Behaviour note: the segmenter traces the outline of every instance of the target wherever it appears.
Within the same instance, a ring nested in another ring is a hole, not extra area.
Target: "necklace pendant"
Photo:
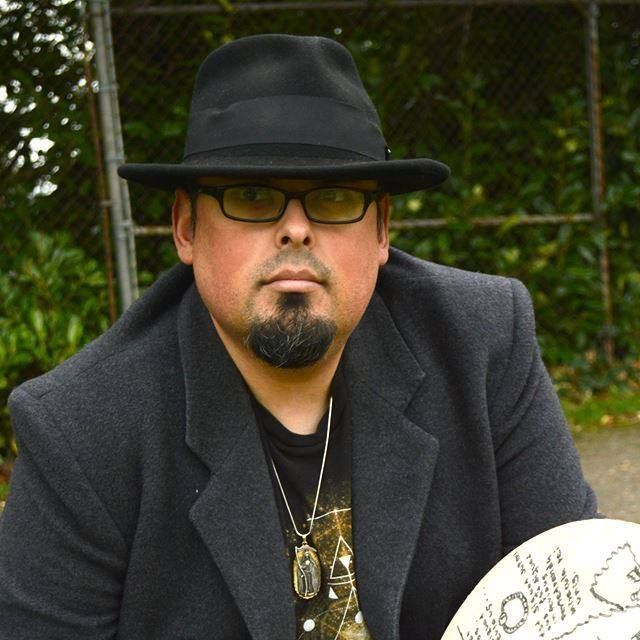
[[[293,564],[293,583],[296,594],[303,599],[310,599],[314,597],[319,593],[321,585],[321,567],[317,550],[304,542],[300,547],[295,546],[295,558]]]

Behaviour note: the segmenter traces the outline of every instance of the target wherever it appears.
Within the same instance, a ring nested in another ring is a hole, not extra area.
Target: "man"
[[[512,547],[553,525],[596,515],[595,500],[584,479],[557,400],[538,353],[530,301],[523,286],[514,280],[468,273],[416,260],[388,247],[389,195],[435,186],[448,178],[448,168],[430,159],[390,160],[377,115],[346,49],[324,38],[267,35],[241,39],[215,50],[202,65],[196,80],[183,163],[176,165],[124,165],[120,175],[132,181],[175,192],[172,229],[181,264],[170,270],[101,338],[49,374],[25,384],[12,394],[11,408],[20,451],[0,532],[0,638],[237,639],[326,638],[437,639],[472,586]]]

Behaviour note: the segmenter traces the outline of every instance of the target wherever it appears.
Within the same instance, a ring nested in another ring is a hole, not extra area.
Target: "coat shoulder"
[[[439,297],[465,298],[468,304],[478,304],[500,302],[505,295],[510,296],[513,279],[502,276],[471,271],[427,261],[413,256],[392,247],[389,262],[381,271],[379,286],[387,297],[395,290],[398,292],[407,287],[413,290],[417,287]]]
[[[459,269],[430,262],[416,258],[394,248],[388,264],[382,269],[378,284],[378,291],[394,316],[402,324],[403,318],[427,318],[438,326],[452,330],[458,327],[467,334],[476,338],[504,333],[511,334],[515,312],[522,319],[526,320],[527,328],[532,330],[534,321],[530,296],[523,284],[516,279]]]
[[[516,279],[467,271],[421,260],[394,249],[390,261],[381,272],[378,284],[378,291],[396,327],[421,366],[427,369],[437,362],[446,371],[453,372],[461,380],[476,380],[494,389],[498,388],[505,375],[517,369],[523,376],[538,355],[534,313],[530,296],[524,285]]]

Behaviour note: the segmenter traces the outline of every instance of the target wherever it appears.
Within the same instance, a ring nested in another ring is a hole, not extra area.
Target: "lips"
[[[317,283],[321,283],[321,280],[311,271],[307,269],[296,270],[292,269],[286,269],[279,271],[265,280],[265,284],[269,284],[280,281],[305,281]]]
[[[324,282],[318,277],[314,271],[305,268],[301,269],[287,268],[278,271],[264,280],[262,284],[266,288],[273,291],[281,293],[311,293],[319,291],[324,286]]]

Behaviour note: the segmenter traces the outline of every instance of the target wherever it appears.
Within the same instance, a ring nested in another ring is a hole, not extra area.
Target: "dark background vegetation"
[[[518,226],[518,217],[535,214],[580,213],[592,211],[584,35],[584,4],[443,6],[398,9],[389,2],[371,2],[367,9],[320,9],[294,10],[227,11],[243,3],[220,2],[221,12],[193,15],[151,15],[134,11],[146,5],[170,7],[172,3],[116,0],[112,1],[115,54],[127,161],[175,162],[180,160],[191,88],[198,65],[208,52],[228,40],[253,33],[276,32],[323,35],[339,40],[351,50],[381,116],[393,157],[430,156],[450,164],[454,176],[444,189],[395,198],[395,218],[447,218],[446,228],[393,232],[393,244],[423,258],[464,268],[522,278],[533,296],[543,354],[563,392],[576,394],[633,384],[640,346],[640,3],[601,6],[600,26],[606,188],[604,206],[608,221],[608,232],[593,224]],[[3,216],[0,269],[0,462],[12,455],[11,433],[5,406],[9,391],[21,381],[46,371],[104,330],[109,323],[96,158],[88,103],[94,89],[84,64],[92,60],[92,47],[85,44],[84,3],[71,0],[7,2],[0,16],[0,204]],[[606,241],[610,249],[616,362],[610,367],[602,359],[603,315],[599,265],[599,250]],[[169,239],[138,238],[137,249],[141,284],[145,285],[177,259]],[[170,196],[131,187],[132,210],[137,225],[168,224]],[[474,218],[507,216],[500,227],[475,227]]]

